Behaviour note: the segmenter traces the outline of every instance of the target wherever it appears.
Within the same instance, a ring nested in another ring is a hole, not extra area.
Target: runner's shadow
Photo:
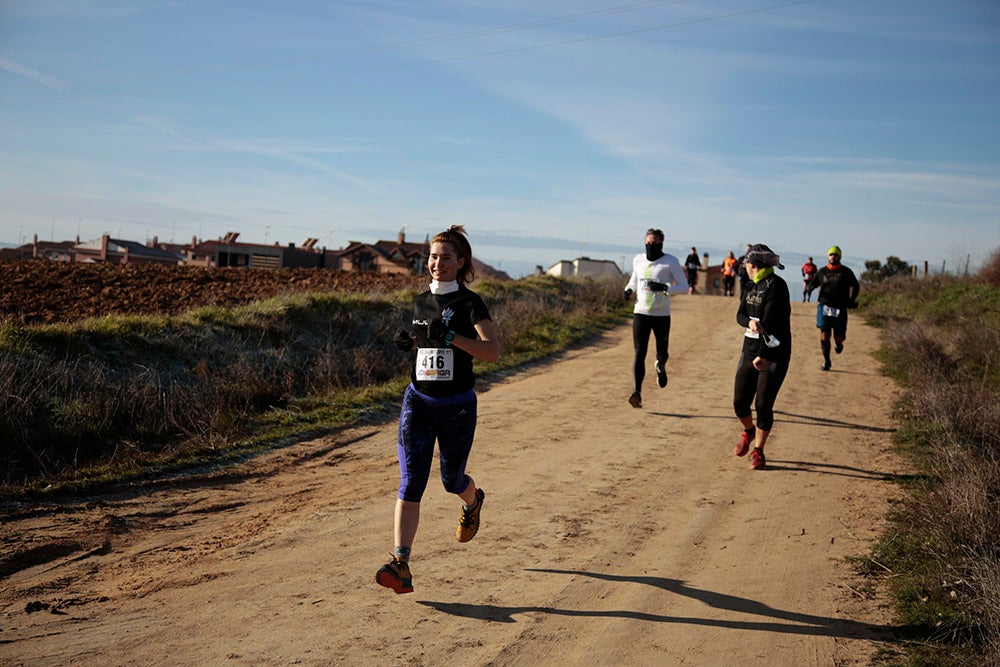
[[[881,374],[874,372],[866,372],[850,370],[846,370],[839,368],[835,367],[821,372],[833,375],[836,374],[844,374],[864,376],[872,377],[876,377]]]
[[[670,413],[658,411],[649,411],[648,414],[653,416],[666,417],[681,419],[697,419],[700,421],[711,420],[734,421],[735,419],[732,414],[724,415],[713,415],[691,414]]]
[[[657,623],[670,623],[773,632],[798,635],[852,638],[889,642],[896,641],[894,635],[900,628],[867,624],[849,620],[776,609],[754,600],[687,586],[683,580],[646,576],[627,576],[568,570],[526,568],[525,571],[587,577],[606,581],[647,585],[675,594],[699,600],[709,607],[753,615],[760,618],[744,620],[726,620],[707,618],[660,615],[631,610],[576,610],[537,606],[509,607],[505,606],[426,601],[418,602],[447,614],[495,622],[516,623],[515,615],[533,612],[565,616],[600,618],[626,618]]]
[[[674,413],[659,412],[651,411],[647,414],[663,417],[668,417],[680,419],[689,419],[702,418],[695,415],[690,415]]]
[[[780,471],[814,472],[829,475],[840,476],[877,481],[883,481],[902,482],[925,478],[925,476],[909,474],[883,473],[850,466],[802,461],[792,461],[768,459],[764,472],[769,470]]]
[[[824,426],[881,433],[893,433],[896,429],[861,424],[857,424],[844,421],[807,415],[794,414],[779,410],[775,410],[773,414],[793,418],[788,420],[779,420],[785,423],[790,423],[807,425]]]

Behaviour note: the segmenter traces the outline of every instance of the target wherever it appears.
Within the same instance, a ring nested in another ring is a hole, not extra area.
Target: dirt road
[[[889,451],[892,384],[876,372],[877,333],[853,319],[845,352],[822,373],[812,304],[793,303],[794,364],[777,403],[777,419],[768,449],[769,470],[752,471],[731,453],[739,428],[731,407],[732,377],[741,340],[733,298],[675,297],[668,388],[660,390],[649,372],[642,410],[629,407],[631,335],[627,326],[557,360],[481,387],[480,420],[469,471],[487,493],[478,537],[464,546],[453,538],[460,505],[431,480],[412,562],[415,593],[399,596],[372,583],[374,572],[390,555],[396,472],[394,423],[352,430],[282,450],[209,477],[156,485],[59,507],[21,506],[0,529],[0,664],[11,665],[571,665],[861,665],[887,638],[885,600],[867,599],[845,558],[864,553],[879,533],[901,464]]]

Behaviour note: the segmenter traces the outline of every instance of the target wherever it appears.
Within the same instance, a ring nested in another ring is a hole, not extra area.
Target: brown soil
[[[113,314],[176,314],[198,306],[213,305],[230,306],[290,293],[317,291],[355,292],[359,291],[388,292],[427,282],[427,276],[363,273],[324,269],[264,269],[102,264],[76,264],[38,260],[0,262],[0,319],[28,324],[70,321]]]
[[[890,452],[892,386],[871,357],[878,335],[855,318],[844,354],[834,357],[834,371],[822,373],[812,304],[793,304],[794,366],[779,397],[767,471],[752,471],[731,452],[739,430],[731,408],[732,375],[741,341],[733,299],[695,296],[675,298],[668,388],[660,390],[649,372],[642,410],[629,407],[631,343],[627,325],[554,361],[481,386],[479,427],[469,471],[486,492],[482,527],[475,541],[462,545],[453,538],[460,505],[431,480],[412,561],[415,593],[399,596],[374,584],[373,574],[392,549],[392,510],[398,478],[394,423],[348,430],[276,451],[231,469],[61,503],[6,504],[10,512],[0,530],[0,664],[149,665],[289,664],[328,665],[865,665],[876,650],[890,643],[886,602],[845,560],[865,553],[879,534],[902,464]]]

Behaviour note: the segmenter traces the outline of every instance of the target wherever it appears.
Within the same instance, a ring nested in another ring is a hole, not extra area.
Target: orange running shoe
[[[478,531],[480,523],[479,518],[485,495],[482,489],[478,488],[475,495],[478,501],[473,508],[465,508],[463,505],[463,509],[456,532],[456,537],[459,542],[467,542],[474,538]]]
[[[411,573],[407,561],[401,559],[394,556],[392,560],[380,568],[375,575],[375,579],[376,583],[384,587],[392,589],[396,594],[408,593],[413,592],[412,579]]]

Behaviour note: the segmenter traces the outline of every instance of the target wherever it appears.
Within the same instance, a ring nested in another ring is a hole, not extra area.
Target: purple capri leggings
[[[474,437],[477,418],[477,397],[473,390],[449,397],[439,398],[428,396],[416,390],[411,383],[404,393],[398,433],[398,453],[400,472],[399,499],[419,503],[428,483],[433,457],[435,439],[438,443],[441,479],[446,491],[460,495],[470,484],[465,470]]]

